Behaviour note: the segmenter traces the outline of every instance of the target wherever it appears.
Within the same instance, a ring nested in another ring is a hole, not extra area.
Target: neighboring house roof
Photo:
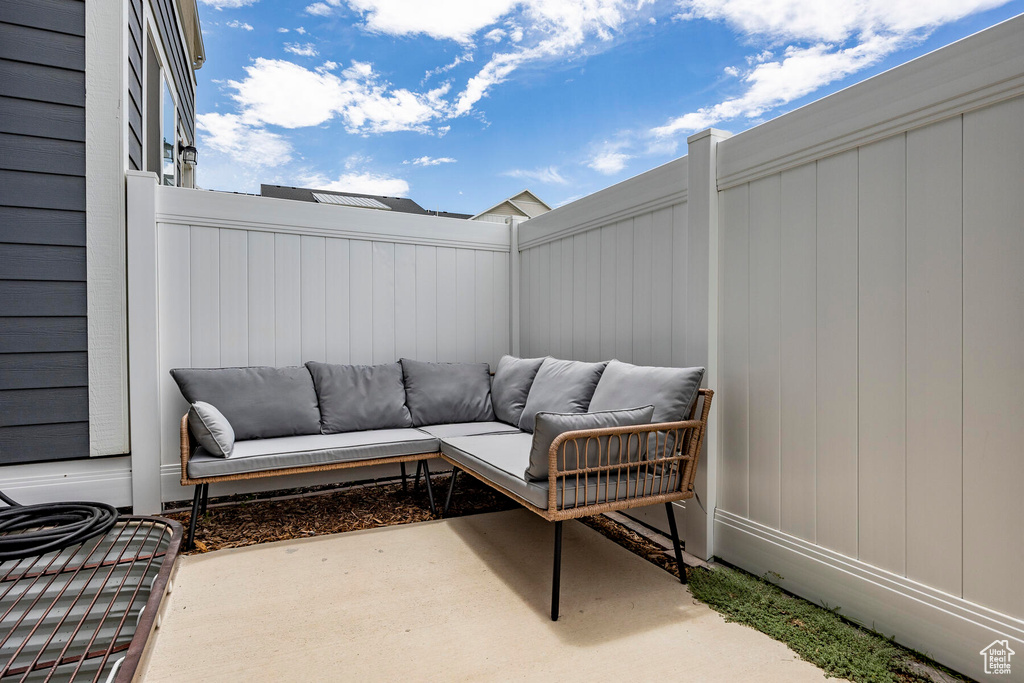
[[[406,213],[424,215],[438,215],[456,217],[456,215],[428,211],[411,199],[385,196],[284,186],[261,184],[261,196],[271,197],[318,203],[335,203],[381,210],[380,206],[374,207],[371,202],[376,202],[382,205],[385,209]],[[347,197],[372,201],[349,204],[342,201],[334,202],[320,202],[313,193],[324,196]]]
[[[532,218],[551,210],[552,208],[528,189],[525,189],[499,202],[485,210],[473,215],[470,219],[475,219],[488,214],[497,214],[519,216],[526,218]],[[543,209],[539,211],[529,205],[538,204]]]
[[[260,195],[268,197],[380,210],[388,210],[414,214],[435,216],[463,220],[476,218],[487,213],[520,216],[525,219],[530,218],[550,210],[549,206],[527,189],[493,206],[488,210],[476,215],[425,209],[412,199],[386,196],[275,185],[261,184]],[[544,207],[540,212],[530,204]]]

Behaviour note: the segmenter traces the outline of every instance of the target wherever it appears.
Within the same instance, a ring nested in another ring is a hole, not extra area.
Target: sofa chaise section
[[[549,480],[535,481],[524,479],[523,472],[529,467],[533,436],[527,433],[519,432],[448,438],[442,439],[440,445],[442,456],[456,467],[485,482],[521,503],[545,511],[550,509],[550,484]],[[603,502],[626,501],[640,496],[670,493],[672,477],[663,475],[657,467],[637,461],[632,468],[617,471],[613,476],[596,476],[558,480],[556,484],[555,510],[569,510]]]

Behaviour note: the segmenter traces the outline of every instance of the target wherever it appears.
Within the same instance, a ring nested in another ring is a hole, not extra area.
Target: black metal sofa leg
[[[186,551],[194,549],[194,535],[202,499],[202,494],[204,485],[198,483],[195,487],[194,497],[189,524],[188,532],[185,547]]]
[[[209,497],[209,484],[207,483],[202,485],[203,490],[203,494],[200,512],[200,515],[205,515],[207,512]]]
[[[451,477],[446,497],[441,514],[442,517],[447,516],[456,482],[456,479],[459,471],[458,468],[453,466]]]
[[[420,461],[423,468],[425,485],[428,496],[430,510],[432,515],[436,515],[436,508],[430,475],[429,467],[426,461]]]
[[[420,474],[424,464],[422,460],[417,461],[417,466],[416,471],[414,476],[413,487],[413,491],[418,491],[419,488]]]
[[[400,463],[401,475],[402,489],[403,493],[407,492],[408,488],[406,465],[405,461]]]
[[[562,542],[562,521],[555,521],[555,529],[554,552],[551,604],[551,621],[557,621],[559,614],[560,588],[560,573]]]
[[[686,566],[683,560],[680,540],[678,535],[676,519],[674,515],[673,503],[667,501],[665,504],[668,517],[670,531],[673,544],[676,561],[681,583],[687,584]]]

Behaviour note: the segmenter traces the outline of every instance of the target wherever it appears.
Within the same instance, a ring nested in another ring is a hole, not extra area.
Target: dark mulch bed
[[[187,555],[289,539],[315,536],[432,520],[424,485],[414,490],[410,479],[409,492],[403,492],[401,484],[388,481],[367,483],[344,489],[318,487],[275,492],[276,497],[293,496],[285,499],[262,499],[255,496],[235,496],[215,500],[197,524],[195,549]],[[519,506],[505,496],[467,476],[461,476],[458,481],[448,517],[513,509]],[[449,476],[432,478],[435,496],[439,507],[447,491]],[[164,514],[188,527],[189,510]]]

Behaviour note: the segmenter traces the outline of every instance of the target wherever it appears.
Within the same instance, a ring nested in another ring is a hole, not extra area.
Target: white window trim
[[[124,454],[129,452],[127,348],[125,230],[125,175],[127,152],[125,101],[127,94],[127,4],[123,2],[89,2],[85,4],[86,58],[86,227],[89,412],[90,456]]]

